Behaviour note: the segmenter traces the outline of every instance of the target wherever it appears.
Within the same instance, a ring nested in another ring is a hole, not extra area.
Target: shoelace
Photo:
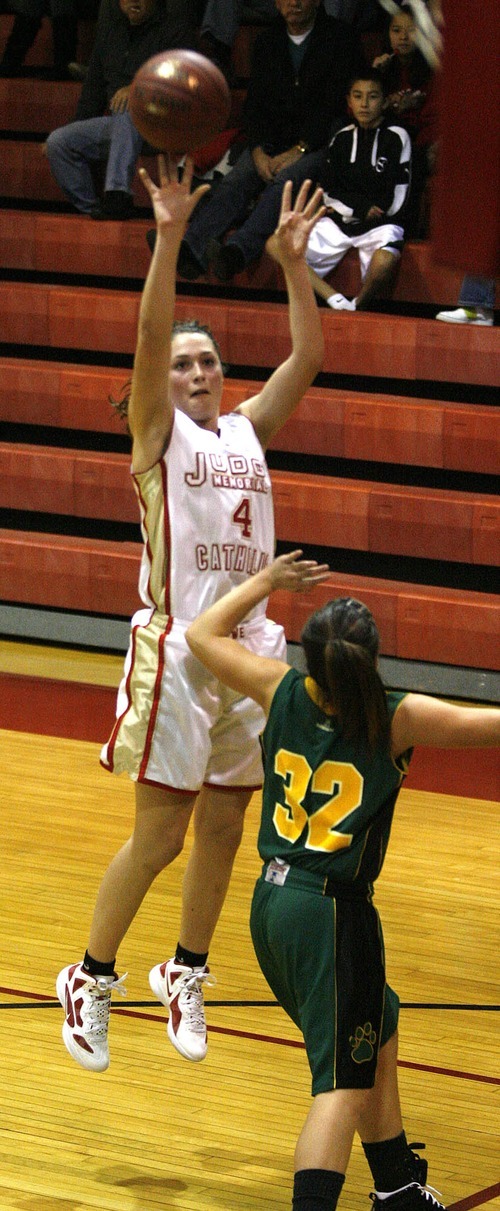
[[[417,1182],[418,1183],[411,1183],[408,1188],[410,1189],[414,1186],[416,1186],[424,1196],[426,1201],[432,1209],[432,1207],[443,1209],[443,1205],[439,1200],[442,1196],[441,1192],[430,1186],[426,1185],[425,1186]],[[437,1194],[439,1198],[434,1197]]]
[[[431,1204],[432,1205],[439,1208],[442,1208],[443,1204],[439,1201],[443,1196],[441,1192],[434,1188],[427,1185],[421,1188],[427,1200],[430,1200]],[[438,1198],[434,1197],[435,1195],[439,1196]]]
[[[121,997],[127,997],[127,992],[123,985],[128,973],[124,973],[123,977],[115,978],[111,983],[104,977],[97,977],[94,985],[88,989],[88,1002],[82,1006],[82,1019],[86,1032],[99,1037],[106,1036],[109,1020],[111,1001],[111,991],[117,991]]]
[[[416,1187],[424,1197],[429,1208],[435,1208],[439,1211],[445,1211],[441,1202],[434,1196],[437,1195],[442,1199],[442,1193],[430,1186],[424,1186],[417,1182],[412,1182],[409,1186],[403,1187],[401,1191],[395,1191],[394,1194],[403,1193],[404,1190],[409,1190]],[[392,1196],[391,1194],[385,1199],[379,1200],[376,1192],[369,1195],[373,1203],[378,1200],[379,1205],[390,1204]]]
[[[428,1167],[428,1163],[426,1159],[420,1156],[420,1152],[425,1151],[425,1143],[421,1142],[410,1142],[407,1147],[413,1154],[415,1169],[414,1178],[420,1185],[425,1186],[427,1177]]]
[[[190,1030],[194,1033],[205,1034],[206,1029],[203,994],[201,985],[206,982],[209,987],[215,985],[217,979],[209,972],[193,972],[192,974],[182,975],[175,981],[172,991],[173,995],[178,995],[180,1008]]]

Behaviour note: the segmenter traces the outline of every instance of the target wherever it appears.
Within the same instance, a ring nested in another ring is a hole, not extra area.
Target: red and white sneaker
[[[78,963],[65,968],[58,975],[56,985],[57,996],[66,1013],[66,1018],[62,1028],[63,1041],[70,1055],[83,1067],[89,1070],[99,1072],[106,1070],[109,1065],[109,1050],[107,1038],[112,990],[118,990],[121,996],[126,996],[126,992],[122,985],[125,975],[119,979],[116,975],[94,977],[84,971],[82,964]]]
[[[202,983],[215,984],[215,978],[211,976],[208,967],[193,968],[180,964],[174,958],[154,967],[149,974],[149,983],[154,994],[170,1012],[167,1024],[167,1033],[173,1045],[183,1057],[194,1062],[198,1062],[204,1059],[207,1051],[207,1036]]]

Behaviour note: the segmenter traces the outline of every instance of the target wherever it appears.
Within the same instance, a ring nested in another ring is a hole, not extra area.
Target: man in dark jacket
[[[133,124],[128,111],[128,95],[131,82],[137,70],[147,59],[163,50],[194,46],[193,6],[190,0],[102,0],[94,45],[87,75],[82,88],[74,122],[53,131],[47,140],[46,151],[54,177],[78,211],[96,218],[129,218],[133,212],[131,188],[137,161],[143,146],[143,139]],[[99,204],[90,165],[98,160],[107,161],[103,197]]]
[[[247,145],[235,165],[196,210],[181,247],[178,268],[180,275],[194,279],[206,271],[209,262],[223,281],[232,277],[231,266],[217,263],[224,258],[225,248],[216,241],[231,228],[243,222],[250,204],[258,199],[254,210],[261,228],[253,239],[250,250],[234,271],[259,254],[277,223],[284,181],[291,178],[296,188],[307,178],[314,177],[320,150],[327,145],[333,121],[344,112],[346,84],[352,69],[355,39],[349,27],[326,14],[320,0],[276,0],[277,18],[256,40],[251,73],[243,117]],[[214,240],[216,256],[213,262]]]

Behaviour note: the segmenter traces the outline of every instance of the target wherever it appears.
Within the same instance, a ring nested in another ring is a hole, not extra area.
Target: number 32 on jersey
[[[313,771],[304,755],[280,749],[275,756],[275,773],[283,778],[285,804],[276,803],[273,817],[273,821],[279,836],[293,843],[299,839],[306,827],[307,832],[304,844],[309,849],[331,852],[349,847],[352,841],[352,834],[340,832],[338,828],[350,813],[360,806],[362,799],[364,779],[353,764],[325,760]],[[308,791],[314,794],[330,796],[317,810],[308,815],[302,804]]]

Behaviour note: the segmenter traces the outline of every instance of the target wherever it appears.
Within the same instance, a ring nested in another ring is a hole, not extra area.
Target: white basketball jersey
[[[189,621],[235,586],[274,559],[275,538],[271,483],[262,448],[250,420],[236,412],[220,418],[218,434],[202,429],[180,410],[176,410],[168,449],[158,464],[133,478],[139,501],[144,544],[139,585],[141,600],[161,613]],[[257,607],[250,617],[265,613],[265,601]]]

